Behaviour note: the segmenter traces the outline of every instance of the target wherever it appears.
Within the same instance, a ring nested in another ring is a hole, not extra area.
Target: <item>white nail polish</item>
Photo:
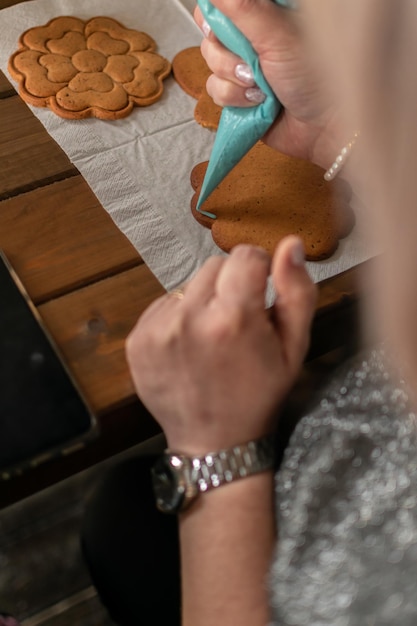
[[[303,267],[305,264],[305,254],[304,247],[301,241],[293,245],[291,252],[291,260],[292,264],[296,267]]]
[[[254,85],[254,78],[252,70],[249,65],[245,64],[238,64],[235,68],[235,76],[240,80],[248,85]]]
[[[205,37],[208,38],[211,32],[211,28],[207,21],[204,18],[202,25],[202,30]]]
[[[248,101],[258,104],[260,104],[265,101],[266,96],[262,91],[262,90],[257,87],[250,87],[252,88],[248,88],[245,92],[245,96]]]

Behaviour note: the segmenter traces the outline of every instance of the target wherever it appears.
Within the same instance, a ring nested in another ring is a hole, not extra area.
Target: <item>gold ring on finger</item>
[[[168,296],[181,300],[184,298],[184,290],[180,287],[174,289],[173,290],[168,292]]]

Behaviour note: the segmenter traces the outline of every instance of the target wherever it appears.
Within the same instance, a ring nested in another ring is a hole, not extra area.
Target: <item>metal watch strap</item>
[[[242,478],[271,469],[274,463],[274,437],[270,435],[261,439],[253,441],[199,457],[191,457],[191,482],[197,486],[200,493],[208,490],[236,480]]]

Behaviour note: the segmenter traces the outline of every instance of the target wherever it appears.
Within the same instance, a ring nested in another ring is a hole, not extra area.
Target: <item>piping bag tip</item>
[[[235,166],[255,144],[258,140],[262,138],[280,113],[281,105],[262,73],[257,54],[245,36],[235,27],[233,23],[211,4],[210,0],[198,0],[199,6],[206,20],[219,40],[229,49],[244,60],[252,69],[257,86],[262,89],[266,96],[265,101],[255,107],[245,108],[225,107],[222,112],[218,129],[196,208],[197,211],[215,220],[217,215],[201,209],[202,204]],[[278,4],[290,8],[294,7],[294,0],[273,0]]]
[[[266,132],[279,113],[281,106],[275,97],[268,102],[268,98],[257,107],[248,109],[244,108],[227,107],[223,109],[215,141],[197,203],[196,210],[212,219],[216,219],[216,215],[200,209],[202,205],[214,190],[255,144]],[[263,115],[265,107],[267,111],[267,116]]]

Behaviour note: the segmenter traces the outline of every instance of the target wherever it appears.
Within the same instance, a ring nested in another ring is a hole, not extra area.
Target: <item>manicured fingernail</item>
[[[208,38],[211,32],[211,28],[210,26],[204,18],[202,25],[202,31],[206,38]]]
[[[248,88],[245,92],[245,96],[248,101],[258,104],[263,103],[266,97],[266,96],[262,91],[262,90],[257,87],[251,87],[253,88]]]
[[[248,85],[254,85],[254,76],[252,70],[249,65],[245,64],[238,64],[235,68],[235,76],[240,80]]]
[[[303,267],[305,264],[305,254],[304,247],[301,240],[293,245],[291,252],[291,260],[292,264],[296,267]]]

